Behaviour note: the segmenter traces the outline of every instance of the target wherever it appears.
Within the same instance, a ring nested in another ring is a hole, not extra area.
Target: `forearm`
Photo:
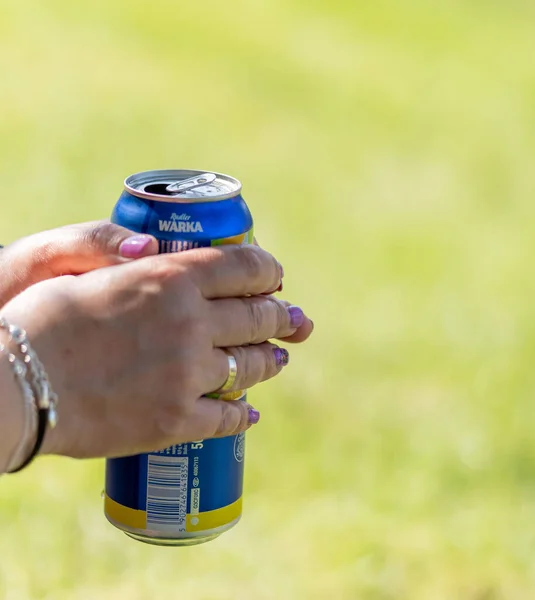
[[[5,472],[9,461],[15,449],[23,434],[24,424],[24,410],[21,392],[14,377],[12,368],[8,360],[8,356],[7,352],[0,352],[0,474]],[[0,334],[0,342],[5,343],[4,336]]]

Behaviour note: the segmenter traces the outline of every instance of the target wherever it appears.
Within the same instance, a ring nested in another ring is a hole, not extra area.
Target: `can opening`
[[[169,182],[164,183],[158,183],[150,184],[145,187],[143,191],[148,193],[153,194],[168,196],[174,196],[177,194],[169,191],[167,188],[169,186]]]
[[[150,200],[177,203],[188,203],[192,201],[201,202],[209,202],[231,198],[238,196],[241,190],[241,182],[229,176],[208,171],[204,171],[177,169],[144,171],[127,177],[124,182],[124,188],[126,192],[134,196]]]

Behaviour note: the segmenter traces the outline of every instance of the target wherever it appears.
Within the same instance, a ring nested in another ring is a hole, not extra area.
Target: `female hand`
[[[157,241],[152,236],[135,234],[124,228],[106,221],[96,221],[87,223],[72,225],[35,234],[21,239],[5,247],[0,253],[0,306],[31,285],[41,281],[62,275],[77,275],[98,268],[122,263],[130,259],[157,254],[158,250]]]
[[[78,277],[60,277],[32,286],[5,306],[2,313],[9,321],[24,328],[49,374],[52,385],[59,397],[57,428],[47,433],[43,451],[77,457],[118,456],[159,449],[177,443],[238,433],[258,419],[246,403],[208,399],[202,396],[220,388],[228,378],[228,357],[222,349],[228,347],[237,360],[238,373],[234,389],[248,388],[279,373],[287,362],[288,354],[266,340],[280,337],[302,342],[311,334],[312,324],[302,311],[264,293],[278,288],[281,280],[281,266],[270,254],[255,245],[207,248],[145,258],[122,265],[97,270]]]

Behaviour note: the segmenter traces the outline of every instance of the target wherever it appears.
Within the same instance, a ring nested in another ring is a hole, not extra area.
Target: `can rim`
[[[143,171],[129,175],[123,182],[124,190],[134,196],[145,199],[173,203],[210,202],[228,199],[238,196],[242,189],[242,185],[239,180],[231,176],[225,174],[210,170],[168,169],[157,169],[151,170]],[[196,196],[191,194],[187,196],[158,194],[138,189],[133,186],[136,181],[140,179],[142,184],[146,186],[150,183],[166,183],[165,179],[174,178],[176,182],[178,173],[184,176],[179,179],[184,179],[207,173],[211,173],[215,174],[217,178],[232,184],[235,189],[229,192],[212,196]],[[160,175],[159,179],[154,179],[154,175]]]

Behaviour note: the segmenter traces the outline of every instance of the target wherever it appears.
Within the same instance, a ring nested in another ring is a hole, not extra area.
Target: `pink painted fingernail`
[[[248,423],[252,425],[256,424],[259,422],[260,418],[260,412],[257,410],[253,408],[249,408],[248,411]]]
[[[148,235],[137,235],[128,238],[121,243],[119,250],[120,255],[125,258],[139,258],[144,255],[144,250],[151,244],[153,237]]]
[[[290,326],[296,329],[300,327],[303,323],[305,319],[305,316],[303,311],[300,307],[296,306],[291,306],[287,308],[290,318]]]
[[[284,366],[288,365],[289,361],[289,352],[283,348],[277,347],[273,349],[273,351],[275,357],[275,361],[277,366]]]

